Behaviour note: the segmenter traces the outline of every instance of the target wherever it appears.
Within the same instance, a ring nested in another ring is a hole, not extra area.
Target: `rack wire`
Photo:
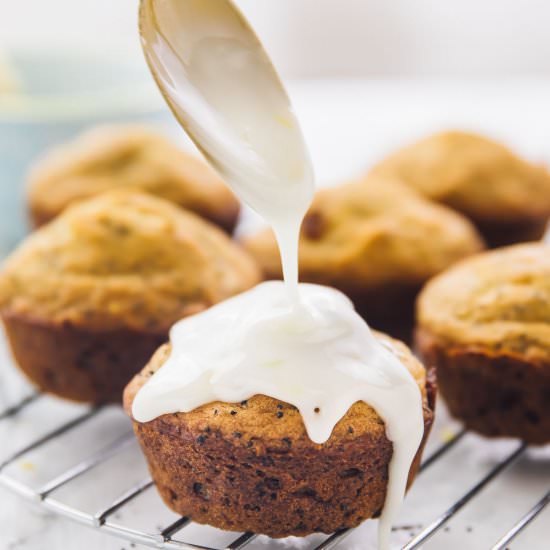
[[[131,503],[139,496],[153,488],[153,481],[147,476],[126,489],[105,506],[90,513],[70,505],[55,496],[58,491],[125,450],[134,441],[133,434],[129,431],[122,433],[113,441],[95,451],[37,488],[33,488],[9,474],[6,470],[19,459],[70,432],[77,431],[99,414],[103,407],[94,407],[86,410],[54,427],[49,431],[13,452],[0,463],[0,483],[23,497],[39,502],[46,508],[58,514],[129,541],[157,548],[199,550],[241,550],[254,541],[258,535],[244,532],[223,548],[215,548],[174,539],[176,534],[185,536],[185,530],[193,523],[188,517],[181,517],[156,532],[147,532],[112,521],[113,516]],[[498,476],[520,458],[527,450],[525,443],[518,443],[513,449],[495,463],[485,475],[472,484],[452,505],[430,521],[401,548],[405,550],[418,549],[447,524],[462,508],[466,506]],[[490,550],[505,550],[514,539],[531,524],[550,502],[550,490],[513,524],[508,527],[495,542]],[[438,462],[464,439],[466,431],[462,429],[458,431],[444,443],[431,452],[421,465],[419,475]],[[0,413],[0,422],[9,422],[37,400],[44,399],[41,394],[34,393],[28,395],[19,402]],[[329,550],[337,547],[353,530],[346,529],[327,536],[314,550]]]

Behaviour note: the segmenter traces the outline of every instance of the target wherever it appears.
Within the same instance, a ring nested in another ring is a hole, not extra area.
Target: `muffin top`
[[[167,201],[146,194],[117,190],[73,205],[52,222],[30,235],[6,261],[0,274],[0,312],[4,315],[20,315],[55,323],[83,324],[91,330],[126,328],[163,333],[176,321],[255,285],[259,280],[258,270],[251,258],[215,226]]]
[[[450,131],[425,138],[396,152],[373,169],[375,174],[398,178],[427,197],[457,209],[475,220],[513,221],[518,217],[542,217],[550,215],[550,175],[543,167],[532,164],[520,158],[503,145],[479,135],[457,131]]]
[[[99,193],[118,188],[144,191],[163,198],[195,212],[228,229],[234,226],[239,210],[239,203],[224,183],[210,167],[198,158],[181,150],[162,135],[144,127],[136,126],[100,126],[82,135],[73,141],[55,148],[38,161],[30,171],[28,183],[28,198],[31,211],[38,224],[44,223],[57,215],[75,200],[89,198]]]
[[[460,263],[430,281],[419,297],[417,309],[419,327],[427,329],[441,341],[465,345],[474,349],[478,346],[505,353],[519,353],[535,359],[541,357],[548,359],[550,354],[550,246],[539,243],[512,246],[481,254]]]
[[[221,432],[224,436],[244,445],[258,439],[272,441],[276,444],[284,444],[286,440],[305,442],[306,445],[316,445],[309,439],[300,413],[296,407],[266,395],[256,395],[240,403],[213,402],[199,407],[187,413],[176,413],[164,415],[152,421],[179,427],[183,420],[187,428],[195,432]],[[328,445],[340,438],[354,438],[368,433],[381,437],[385,434],[384,423],[374,409],[364,402],[360,401],[353,405],[335,427],[331,437],[324,445]],[[422,393],[425,410],[428,404],[426,377],[425,369],[404,344],[380,333],[375,333],[381,342],[397,355],[415,379]],[[130,417],[133,400],[139,390],[156,371],[164,364],[170,353],[170,344],[165,344],[155,353],[149,363],[127,386],[124,393],[124,407]]]
[[[428,201],[407,188],[392,180],[370,177],[365,180],[319,191],[303,223],[300,240],[300,278],[305,281],[331,285],[349,290],[370,288],[392,283],[418,285],[459,259],[482,249],[482,241],[471,223],[460,215],[444,207]],[[245,246],[257,260],[268,278],[278,278],[282,275],[279,254],[272,231],[267,230],[244,240]]]

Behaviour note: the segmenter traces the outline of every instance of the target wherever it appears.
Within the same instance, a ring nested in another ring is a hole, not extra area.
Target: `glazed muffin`
[[[165,199],[194,212],[230,232],[234,229],[240,209],[239,203],[227,186],[208,165],[198,158],[181,150],[165,137],[145,127],[135,126],[101,126],[83,134],[73,141],[52,150],[34,164],[28,179],[28,203],[31,219],[35,226],[48,222],[76,200],[86,199],[108,190],[127,189],[146,192]]]
[[[388,479],[388,466],[392,456],[392,444],[386,436],[384,423],[372,407],[363,402],[356,402],[338,423],[327,442],[317,445],[309,439],[300,413],[294,406],[264,395],[257,395],[240,403],[212,402],[187,413],[166,414],[144,424],[133,420],[135,432],[147,460],[151,475],[166,505],[179,514],[222,529],[260,533],[273,537],[304,536],[313,532],[332,532],[345,527],[355,527],[366,519],[377,516],[383,507]],[[423,396],[424,436],[410,470],[409,486],[417,472],[423,448],[432,424],[435,395],[434,380],[403,344],[378,333],[379,338],[398,355],[416,380]],[[165,345],[158,350],[149,363],[129,384],[124,393],[124,406],[130,417],[133,401],[138,391],[166,360],[171,346]]]
[[[113,191],[70,207],[54,221],[35,232],[7,259],[0,273],[0,311],[14,356],[21,369],[40,389],[73,400],[87,402],[120,401],[123,388],[130,378],[145,365],[159,345],[166,341],[170,326],[178,320],[252,287],[259,281],[258,269],[248,255],[214,225],[162,199],[129,191]]]
[[[358,311],[371,326],[406,340],[410,338],[414,315],[414,300],[421,286],[430,278],[458,260],[482,249],[482,241],[471,223],[460,215],[446,208],[428,201],[394,181],[371,178],[367,180],[319,191],[303,223],[300,240],[299,263],[301,280],[335,287],[349,296]],[[281,267],[278,249],[271,230],[266,230],[244,240],[244,245],[261,266],[267,279],[281,278]]]
[[[534,444],[550,443],[550,247],[541,243],[517,245],[486,253],[460,263],[430,282],[419,297],[417,340],[419,349],[428,364],[436,366],[439,386],[452,414],[469,428],[487,436],[517,437]]]
[[[546,223],[550,214],[550,175],[546,169],[523,160],[503,145],[479,135],[457,131],[450,131],[425,138],[395,153],[374,168],[373,173],[383,176],[397,178],[429,198],[453,208],[470,218],[478,228],[489,245],[496,246],[540,239],[544,233]]]

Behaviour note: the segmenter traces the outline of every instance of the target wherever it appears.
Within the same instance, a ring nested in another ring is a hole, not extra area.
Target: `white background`
[[[278,66],[286,76],[298,77],[341,76],[394,76],[429,75],[494,76],[550,73],[550,3],[546,0],[364,0],[237,0],[265,40]],[[49,45],[79,46],[105,50],[115,48],[128,51],[130,55],[140,55],[135,25],[138,0],[0,0],[0,46],[38,44],[42,47]]]

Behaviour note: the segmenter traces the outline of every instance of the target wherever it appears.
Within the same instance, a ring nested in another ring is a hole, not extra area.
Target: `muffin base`
[[[28,209],[28,217],[30,224],[33,229],[36,229],[45,224],[49,222],[56,217],[56,216],[45,210],[35,206],[29,204]]]
[[[525,242],[537,241],[541,240],[545,233],[548,219],[544,218],[538,219],[534,218],[529,220],[516,222],[497,222],[485,221],[485,222],[473,220],[476,226],[485,240],[489,248],[495,248]]]
[[[240,206],[231,204],[225,206],[217,212],[204,212],[199,209],[191,210],[195,213],[214,224],[230,235],[232,235],[235,229],[239,219]],[[189,209],[184,206],[180,205],[183,209]]]
[[[414,319],[414,311],[416,298],[422,285],[402,284],[385,285],[365,291],[340,286],[336,287],[349,297],[353,303],[356,310],[371,328],[389,335],[410,345],[413,339]]]
[[[441,343],[428,329],[418,329],[416,335],[417,346],[427,365],[436,367],[439,390],[453,416],[463,422],[466,427],[488,437],[507,437],[520,438],[528,443],[538,445],[550,442],[550,363],[532,363],[520,357],[492,350]]]
[[[127,383],[148,361],[153,353],[167,338],[167,334],[153,334],[128,330],[97,331],[93,332],[70,324],[57,325],[12,315],[3,315],[3,322],[13,355],[21,370],[40,390],[74,401],[92,403],[121,402],[122,392]]]
[[[191,429],[184,423],[167,423],[164,415],[148,423],[134,422],[134,430],[147,460],[150,472],[160,494],[167,506],[179,514],[190,517],[197,523],[209,524],[220,529],[261,533],[272,537],[303,536],[316,532],[330,533],[346,527],[355,527],[365,520],[379,515],[384,503],[388,478],[388,467],[392,454],[392,444],[384,435],[378,436],[369,432],[357,437],[331,439],[323,445],[316,445],[307,438],[296,440],[289,438],[264,440],[252,437],[247,439],[237,432],[231,437],[207,428],[200,432]],[[432,422],[435,397],[435,382],[431,376],[426,385],[428,398],[424,413],[425,426],[424,437],[409,472],[409,486],[415,477]],[[291,405],[279,403],[282,409]],[[236,411],[244,404],[234,406]]]

